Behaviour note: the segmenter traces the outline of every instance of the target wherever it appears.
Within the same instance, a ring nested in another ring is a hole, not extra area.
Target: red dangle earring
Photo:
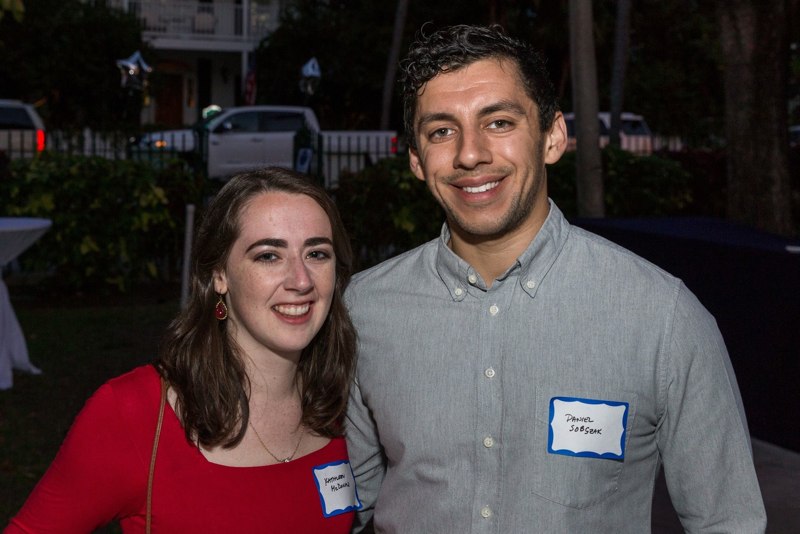
[[[214,314],[217,320],[222,321],[226,320],[228,316],[228,310],[223,300],[222,295],[219,295],[218,301],[215,306],[214,310]]]

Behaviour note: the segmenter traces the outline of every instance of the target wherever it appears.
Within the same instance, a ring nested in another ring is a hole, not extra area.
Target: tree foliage
[[[257,53],[259,76],[259,102],[306,104],[314,107],[326,128],[378,128],[387,58],[391,45],[396,3],[364,0],[296,0],[283,12],[281,27],[262,43]],[[630,19],[630,56],[625,83],[625,110],[643,114],[655,131],[665,135],[682,135],[697,144],[720,138],[722,132],[723,103],[717,23],[712,3],[695,0],[637,0]],[[567,1],[523,0],[466,0],[456,3],[410,2],[401,49],[401,58],[423,24],[427,30],[454,23],[501,24],[510,35],[529,41],[544,53],[564,111],[572,111]],[[600,109],[609,110],[615,23],[617,4],[615,0],[597,0],[593,2]],[[322,80],[314,95],[306,98],[298,89],[300,67],[311,57],[318,57],[322,70]],[[396,90],[390,125],[396,129],[401,125],[400,105]]]
[[[280,27],[262,43],[257,52],[258,80],[258,102],[274,104],[306,104],[314,107],[324,128],[377,128],[376,116],[379,111],[382,79],[385,68],[385,54],[391,38],[391,18],[393,7],[392,3],[363,1],[345,2],[341,1],[301,0],[282,12]],[[321,69],[321,80],[313,95],[307,97],[299,89],[300,67],[313,57],[317,58]],[[369,21],[387,21],[387,24],[375,24]]]
[[[723,97],[720,65],[719,31],[716,23],[713,3],[694,0],[680,0],[669,2],[657,0],[638,0],[632,13],[630,51],[631,56],[626,85],[625,101],[628,110],[643,114],[654,129],[662,135],[681,135],[694,144],[708,143],[709,139],[721,135],[723,127]]]
[[[22,0],[0,0],[0,21],[8,13],[12,16],[18,21],[21,21],[24,15],[24,5]]]
[[[25,0],[25,17],[19,21],[6,16],[0,22],[0,97],[13,98],[36,103],[49,127],[59,129],[87,126],[98,129],[118,127],[121,122],[138,123],[140,94],[130,95],[120,87],[120,74],[115,62],[142,48],[141,30],[135,17],[120,10],[107,7],[104,2],[81,2],[77,0]]]
[[[380,120],[387,56],[391,47],[396,9],[396,2],[374,2],[370,0],[298,0],[283,11],[279,28],[262,42],[257,52],[258,80],[258,102],[274,104],[305,104],[314,108],[324,128],[377,128]],[[425,22],[431,28],[458,23],[487,23],[488,10],[485,2],[478,0],[464,0],[454,10],[454,4],[411,2],[408,9],[401,49],[402,57],[415,34]],[[312,57],[317,57],[323,75],[315,93],[310,98],[299,91],[300,67]],[[395,90],[390,124],[397,128],[401,123],[399,99]]]

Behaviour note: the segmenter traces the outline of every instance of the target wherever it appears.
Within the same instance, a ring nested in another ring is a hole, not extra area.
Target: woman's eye
[[[331,258],[331,254],[326,251],[322,250],[314,250],[316,251],[311,251],[308,255],[309,258],[316,259],[321,259],[319,260]]]
[[[275,261],[279,258],[278,257],[275,253],[271,252],[266,252],[257,256],[257,260],[260,261],[267,262],[271,262]]]

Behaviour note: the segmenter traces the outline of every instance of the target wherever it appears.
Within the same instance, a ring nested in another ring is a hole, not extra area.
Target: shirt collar
[[[543,225],[533,240],[517,260],[498,280],[503,280],[515,274],[523,291],[533,297],[561,251],[570,231],[570,225],[556,205],[550,200],[550,211]],[[452,251],[448,245],[451,235],[448,225],[444,223],[437,243],[436,266],[439,275],[454,300],[461,301],[467,296],[470,285],[486,291],[475,269]],[[470,281],[471,276],[476,277],[477,283]]]

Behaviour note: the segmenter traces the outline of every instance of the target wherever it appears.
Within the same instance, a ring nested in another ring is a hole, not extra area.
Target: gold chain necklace
[[[249,426],[253,431],[259,442],[266,452],[279,463],[287,463],[291,461],[294,457],[298,450],[304,435],[302,431],[294,450],[291,455],[285,458],[281,459],[274,455],[265,444],[259,434],[256,430],[251,421],[248,421]]]

